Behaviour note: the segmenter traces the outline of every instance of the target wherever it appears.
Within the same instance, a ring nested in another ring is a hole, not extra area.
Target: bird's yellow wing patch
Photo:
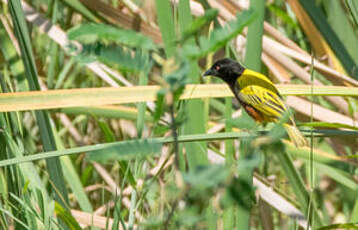
[[[260,112],[269,119],[268,122],[272,119],[279,119],[286,110],[286,108],[282,100],[279,95],[263,87],[255,85],[250,85],[240,90],[238,95],[240,99],[247,104],[251,106]]]
[[[240,89],[243,89],[251,85],[260,86],[269,90],[273,92],[278,95],[280,95],[279,92],[275,86],[270,79],[269,79],[264,75],[260,73],[247,69],[245,69],[245,70],[242,74],[238,79],[237,82]]]

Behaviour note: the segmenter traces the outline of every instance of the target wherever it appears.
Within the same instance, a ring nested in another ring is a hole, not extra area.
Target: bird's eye
[[[218,71],[220,70],[220,66],[218,65],[214,68]]]

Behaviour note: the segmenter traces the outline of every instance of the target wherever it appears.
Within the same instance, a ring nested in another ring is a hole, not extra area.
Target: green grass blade
[[[350,220],[353,222],[358,222],[358,197],[355,201],[355,202],[351,215]]]
[[[358,224],[356,223],[343,223],[339,224],[335,224],[324,226],[320,228],[316,229],[319,230],[324,230],[341,229],[350,229],[350,230],[354,229],[358,229]]]
[[[357,65],[347,51],[347,50],[339,39],[336,34],[328,23],[326,18],[322,11],[317,7],[314,1],[308,0],[299,0],[301,4],[309,15],[311,19],[314,23],[325,39],[331,48],[335,53],[337,57],[341,62],[348,74],[353,75],[351,76],[358,80],[358,71],[355,71],[358,69]]]
[[[353,18],[353,19],[354,22],[357,29],[358,25],[358,5],[357,1],[353,0],[346,0],[345,3],[346,3],[348,7],[347,7],[349,10]]]
[[[61,206],[60,204],[56,203],[55,204],[55,212],[58,217],[59,218],[65,223],[67,228],[73,230],[82,230],[78,223],[67,209]]]
[[[156,6],[158,21],[163,40],[165,47],[165,52],[168,59],[170,57],[174,54],[175,50],[175,44],[176,38],[174,20],[172,12],[172,8],[169,1],[165,0],[156,0]]]
[[[146,103],[144,102],[137,104],[138,116],[136,121],[137,131],[138,137],[141,137],[144,129],[145,124],[146,108]],[[141,72],[139,75],[139,85],[147,85],[148,83],[148,73],[146,72]]]
[[[299,203],[300,203],[302,212],[306,214],[306,218],[308,214],[309,204],[310,200],[308,191],[306,189],[303,181],[302,178],[297,171],[294,166],[291,157],[285,152],[277,152],[276,156],[278,157],[280,163],[284,170],[286,175],[288,178]],[[323,222],[318,214],[314,204],[312,204],[314,208],[311,208],[313,215],[315,227],[323,226]]]
[[[100,106],[96,107],[79,107],[67,108],[61,109],[61,112],[68,114],[78,115],[79,114],[84,114],[96,117],[113,118],[118,118],[130,120],[134,120],[134,121],[138,119],[138,110],[135,109],[130,107],[118,106]],[[143,117],[143,121],[146,123],[150,123],[154,120],[153,119],[148,112],[145,112]]]
[[[223,221],[224,229],[226,230],[233,229],[234,227],[236,212],[237,208],[234,206],[232,206],[225,209],[224,210],[223,217]],[[232,140],[226,140],[225,143],[225,163],[228,167],[232,167],[233,164],[235,159],[235,152],[234,141]],[[225,131],[227,132],[231,132],[232,130],[232,126],[231,122],[229,122],[232,118],[231,119],[232,113],[232,98],[225,98],[225,120],[226,118],[225,127]]]
[[[335,123],[321,122],[307,122],[305,123],[300,124],[297,126],[312,127],[330,128],[335,128],[339,129],[342,128],[354,130],[358,130],[358,127],[353,126],[339,123]]]
[[[24,66],[19,55],[17,53],[13,43],[12,42],[9,37],[4,28],[2,28],[2,24],[1,23],[0,30],[0,49],[4,58],[6,62],[10,64],[10,71],[17,81],[19,89],[22,90],[28,90],[28,86],[26,81]]]
[[[245,138],[240,140],[240,145],[239,150],[240,152],[238,162],[238,168],[239,180],[244,182],[247,187],[253,188],[253,172],[256,167],[248,166],[246,164],[250,158],[254,158],[254,149],[251,145],[252,143],[252,139],[247,139]],[[237,209],[237,226],[236,226],[238,230],[250,230],[250,222],[251,210],[253,206],[252,201],[250,201],[250,194],[242,188],[240,191],[242,198],[249,205],[239,205]]]
[[[250,0],[250,8],[256,13],[256,17],[254,21],[248,26],[247,40],[246,44],[245,61],[245,65],[249,68],[259,72],[261,71],[261,59],[262,45],[263,27],[265,11],[265,0]]]
[[[86,152],[98,151],[114,147],[117,145],[122,145],[127,142],[132,144],[139,140],[133,140],[131,141],[126,141],[109,143],[92,145],[61,150],[46,152],[17,158],[9,159],[4,160],[0,161],[0,167],[31,161],[33,161],[50,158],[81,153]],[[243,138],[252,137],[252,134],[247,132],[230,132],[228,133],[202,134],[183,135],[178,137],[178,142],[185,143],[185,142],[208,141],[223,140]],[[145,141],[153,141],[159,144],[164,144],[173,143],[173,137],[161,137],[159,138],[148,139]],[[326,160],[323,155],[321,159],[323,163],[334,160],[328,156]],[[358,136],[358,134],[355,135]]]
[[[63,171],[64,176],[70,187],[76,199],[76,200],[83,211],[91,213],[93,212],[93,210],[92,206],[82,185],[81,181],[71,160],[69,156],[65,156],[60,159],[61,163],[62,166],[64,170]],[[56,140],[57,146],[59,146],[58,150],[64,149],[63,143],[58,135],[58,133],[54,132]]]
[[[12,18],[16,35],[19,43],[22,55],[22,59],[25,67],[25,71],[29,84],[31,90],[40,90],[39,83],[37,77],[37,72],[34,59],[32,52],[31,44],[30,39],[20,1],[19,0],[9,1],[9,8]],[[58,158],[47,159],[47,164],[49,172],[50,177],[57,192],[55,192],[55,199],[60,203],[64,205],[68,204],[67,193],[60,162]],[[45,151],[51,151],[56,150],[56,146],[50,123],[48,114],[44,111],[36,111],[36,117],[40,130],[40,134],[43,145]]]
[[[98,22],[99,20],[96,16],[95,14],[94,14],[89,10],[78,0],[60,0],[63,2],[79,13],[81,14],[89,20],[94,22]]]
[[[216,18],[218,14],[218,10],[216,9],[210,9],[206,11],[205,10],[205,14],[196,18],[191,22],[184,15],[179,17],[179,23],[182,27],[181,26],[181,31],[182,33],[180,42],[183,42],[194,35],[198,34],[203,28],[204,27],[210,24]],[[184,6],[179,5],[179,8],[187,7],[186,4],[181,1],[180,0],[179,4],[184,4]],[[188,24],[187,20],[188,21],[190,22]]]
[[[58,44],[52,40],[48,39],[50,40],[49,51],[47,58],[48,58],[47,73],[47,88],[49,89],[53,89],[54,84],[54,80],[57,70],[58,60],[59,55],[58,55],[60,50],[59,49]],[[59,0],[54,0],[51,7],[52,9],[52,14],[51,23],[56,25],[57,21],[59,12],[58,1]]]
[[[265,0],[250,0],[250,9],[256,14],[255,20],[250,23],[248,27],[248,30],[246,46],[245,64],[247,67],[260,72],[261,70],[261,61],[262,43],[263,27],[265,7]],[[249,207],[245,208],[239,206],[238,209],[237,216],[238,220],[237,225],[237,229],[250,229],[250,216],[251,210]],[[252,186],[253,167],[250,169],[246,169],[244,173],[239,171],[239,178],[244,177],[244,181]],[[251,143],[245,143],[245,141],[241,139],[240,146],[240,157],[238,161],[239,166],[245,162],[243,161],[245,156],[248,157],[249,148],[241,148],[241,145],[249,144]]]
[[[70,158],[66,156],[65,156],[61,158],[61,160],[62,166],[64,170],[64,176],[69,183],[69,187],[70,186],[72,191],[75,196],[78,203],[82,210],[91,213],[93,210],[92,206],[82,186],[80,178],[79,178]]]
[[[195,99],[193,100],[189,100],[184,106],[186,117],[186,121],[183,127],[183,134],[205,133],[206,124],[204,124],[204,104],[202,100]],[[206,143],[189,143],[185,145],[189,168],[191,171],[200,165],[208,164],[207,149]],[[191,25],[192,19],[189,0],[180,0],[178,13],[179,15],[179,25],[181,29],[183,36],[185,29]],[[190,83],[199,83],[200,73],[199,68],[194,59],[190,64],[190,70],[189,79],[188,79]],[[195,41],[191,39],[186,42],[194,45]]]
[[[316,165],[319,170],[320,173],[323,173],[327,175],[338,183],[339,183],[345,186],[353,191],[358,192],[358,185],[354,180],[352,176],[347,172],[340,169],[323,164],[317,163]]]
[[[327,15],[327,20],[330,25],[335,33],[342,43],[353,60],[355,60],[355,64],[358,65],[358,36],[357,31],[355,31],[347,17],[347,12],[343,9],[342,4],[338,1],[323,1],[322,3],[325,8]]]
[[[136,190],[133,190],[131,196],[131,203],[129,212],[128,229],[133,229],[133,227],[135,219],[136,204],[137,200],[135,199],[137,199],[137,195]]]
[[[206,56],[210,53],[215,52],[224,46],[241,32],[245,26],[252,22],[255,16],[254,12],[251,10],[247,10],[237,15],[235,20],[228,22],[224,27],[215,29],[211,32],[209,37],[203,36],[199,37],[199,47],[195,45],[188,43],[183,46],[183,52],[187,57],[194,58],[198,59]]]

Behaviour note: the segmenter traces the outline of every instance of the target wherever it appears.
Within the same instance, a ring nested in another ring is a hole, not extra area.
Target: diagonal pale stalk
[[[343,85],[347,85],[358,86],[358,81],[353,79],[350,77],[331,68],[321,62],[315,58],[312,62],[312,58],[314,58],[307,53],[301,53],[289,48],[288,48],[272,39],[265,36],[264,41],[265,45],[269,47],[273,48],[277,51],[281,52],[281,53],[286,55],[303,63],[309,65],[313,62],[313,64],[314,68],[324,75],[331,81],[336,84]],[[277,54],[277,58],[281,57]],[[283,60],[282,61],[280,60],[282,64]]]
[[[274,58],[297,76],[307,83],[309,83],[310,78],[309,74],[304,71],[301,67],[292,60],[287,57],[279,52],[277,52],[274,50],[272,45],[268,44],[267,45],[267,40],[271,40],[264,36],[263,45],[264,51]],[[349,114],[349,110],[347,102],[343,99],[341,98],[331,97],[327,97],[327,101],[328,100],[334,105],[341,110],[344,111],[345,114]],[[255,57],[255,48],[261,46],[254,46],[253,51],[246,51],[246,53],[252,53]],[[325,71],[331,78],[332,76],[332,71],[327,72],[327,70],[325,67]],[[345,79],[338,75],[334,75],[336,81],[338,77],[341,80]],[[316,80],[315,81],[315,85],[323,85],[320,81]],[[252,43],[251,38],[248,41],[249,44]],[[253,60],[260,60],[257,57],[252,59]],[[304,59],[307,60],[307,58]],[[353,82],[355,82],[354,79]],[[254,67],[256,66],[251,66]]]
[[[107,22],[115,24],[127,29],[133,29],[133,27],[137,21],[135,14],[129,14],[124,11],[119,10],[110,4],[103,1],[93,0],[81,0],[82,3],[88,8],[92,10],[100,13]],[[151,22],[141,21],[138,26],[138,30],[142,33],[152,38],[154,42],[158,43],[162,43],[162,37],[158,27]],[[146,10],[145,8],[140,10]]]
[[[316,104],[312,104],[313,109],[313,113],[310,112],[310,110],[311,102],[298,97],[292,96],[288,96],[286,100],[286,104],[291,108],[298,112],[299,112],[308,117],[312,116],[315,120],[318,120],[324,122],[332,123],[336,122],[351,126],[355,126],[356,120],[337,112],[328,109],[323,107],[320,105]]]
[[[16,36],[19,43],[22,56],[21,55],[25,68],[25,73],[28,80],[29,84],[31,90],[40,90],[39,83],[37,77],[37,72],[35,63],[32,51],[30,39],[25,20],[22,10],[21,4],[19,0],[9,1],[9,8],[12,18]],[[68,202],[67,193],[60,162],[58,158],[47,159],[47,167],[49,171],[50,179],[53,183],[55,196],[56,201],[60,203],[63,207],[67,207]],[[52,131],[48,114],[44,111],[36,111],[36,117],[40,130],[40,134],[43,145],[45,151],[53,151],[57,149]]]
[[[311,57],[306,51],[302,49],[278,30],[271,25],[267,22],[264,22],[264,29],[265,33],[277,40],[274,45],[276,49],[277,49],[284,54],[289,56],[297,60],[306,64],[311,64]],[[358,82],[355,80],[340,72],[339,72],[328,66],[319,62],[318,60],[314,60],[314,65],[315,69],[321,72],[332,79],[340,81],[347,82],[353,86],[357,86]],[[236,1],[232,0],[227,1],[234,7],[234,11],[231,13],[235,13],[238,10],[245,10],[246,8]],[[264,39],[269,40],[273,40],[267,36],[264,36]],[[313,38],[317,36],[311,34]],[[293,2],[289,1],[290,5]],[[303,26],[307,26],[306,24]]]
[[[254,176],[253,180],[253,184],[256,188],[256,190],[262,199],[276,209],[281,212],[291,217],[296,221],[297,221],[300,226],[304,228],[307,226],[307,222],[303,214],[291,203],[286,199],[285,199],[284,195],[280,194],[272,189],[272,187],[264,183],[256,176]]]
[[[304,71],[304,69],[292,60],[279,52],[277,52],[272,46],[264,45],[267,43],[267,39],[263,39],[264,47],[264,51],[274,59],[282,64],[282,66],[283,66],[289,70],[303,81],[308,84],[310,83],[310,74]],[[329,101],[338,108],[348,114],[348,105],[346,101],[344,99],[335,97],[326,97],[328,101]],[[323,83],[316,79],[314,81],[314,85],[316,86],[323,85]]]
[[[117,104],[133,103],[147,101],[154,101],[156,97],[156,93],[161,88],[158,86],[135,86],[131,87],[111,88],[97,88],[75,89],[40,91],[9,93],[0,94],[0,112],[47,109],[63,108],[81,106],[91,106]],[[196,84],[190,85],[189,83],[181,97],[182,100],[201,98],[219,98],[232,96],[230,89],[224,84],[212,84],[202,85]],[[314,91],[312,95],[317,96],[358,96],[358,87],[328,86],[315,86]],[[309,85],[276,85],[282,95],[286,96],[288,95],[307,96],[311,95],[311,90]]]

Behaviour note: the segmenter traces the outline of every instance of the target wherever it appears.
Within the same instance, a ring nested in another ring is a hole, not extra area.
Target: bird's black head
[[[211,68],[206,71],[203,76],[209,76],[209,75],[218,77],[220,78],[230,85],[234,84],[234,83],[237,79],[237,78],[241,76],[245,69],[243,66],[242,66],[237,62],[233,60],[228,58],[224,58],[217,61],[213,64]]]

